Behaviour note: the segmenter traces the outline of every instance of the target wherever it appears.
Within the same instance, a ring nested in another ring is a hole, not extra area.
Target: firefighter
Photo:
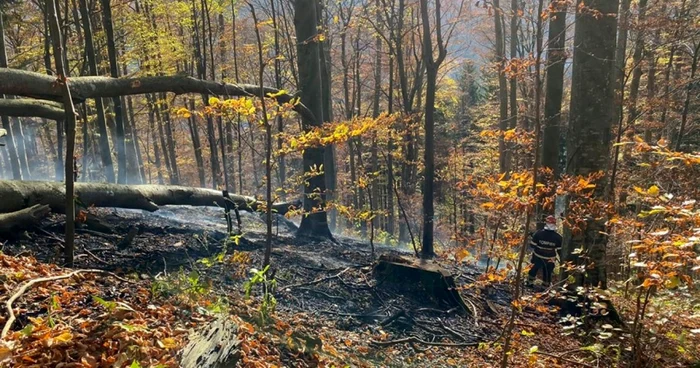
[[[555,262],[559,259],[562,246],[562,236],[557,233],[557,222],[555,217],[550,215],[546,218],[544,228],[535,232],[532,236],[530,241],[530,245],[533,249],[531,261],[532,266],[528,274],[527,285],[532,286],[540,270],[542,270],[542,277],[543,283],[547,286],[551,284],[552,276],[554,270]]]

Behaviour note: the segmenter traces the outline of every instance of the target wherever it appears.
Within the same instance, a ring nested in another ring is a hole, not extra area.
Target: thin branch
[[[13,309],[12,304],[32,287],[38,284],[53,281],[71,278],[82,273],[96,273],[111,276],[120,281],[130,283],[130,281],[118,276],[112,272],[94,269],[80,269],[67,274],[49,277],[37,278],[24,283],[8,300],[5,304],[8,315],[8,319],[4,326],[0,335],[0,339],[5,339],[9,332],[16,318]]]

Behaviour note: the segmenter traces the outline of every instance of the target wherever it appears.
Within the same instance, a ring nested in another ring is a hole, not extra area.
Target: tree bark
[[[22,98],[20,99],[0,99],[0,111],[2,111],[3,116],[22,117],[39,117],[54,120],[60,120],[64,118],[65,114],[62,104],[54,101],[42,100],[27,98]]]
[[[127,185],[104,183],[81,183],[75,183],[75,196],[84,206],[107,207],[114,207],[154,211],[158,210],[158,206],[169,205],[212,206],[224,207],[224,198],[221,191],[211,189],[164,185]],[[16,181],[0,180],[0,197],[4,199],[0,204],[0,213],[6,213],[18,211],[39,204],[49,205],[52,211],[62,213],[66,211],[65,191],[64,184],[60,182]],[[250,211],[256,211],[264,209],[265,201],[258,201],[254,198],[234,194],[230,194],[230,198],[241,210]],[[294,202],[273,204],[273,212],[283,215],[299,203]]]
[[[310,114],[302,114],[302,124],[304,129],[308,130],[319,125],[323,116],[322,85],[322,79],[320,63],[320,54],[318,38],[317,0],[295,0],[294,5],[295,12],[294,21],[297,39],[297,60],[299,72],[301,96],[302,103],[310,109]],[[305,182],[303,207],[305,212],[299,228],[299,234],[306,234],[328,238],[332,238],[328,225],[325,204],[326,189],[325,176],[322,171],[317,173],[314,171],[321,170],[324,163],[325,153],[325,147],[314,147],[305,150],[302,155],[304,173],[312,173]]]
[[[611,140],[610,133],[614,117],[614,75],[615,38],[617,23],[618,0],[593,0],[585,3],[587,8],[577,12],[574,44],[575,48],[574,57],[568,141],[568,162],[567,173],[573,175],[586,175],[602,171],[606,175],[595,184],[594,196],[602,200],[605,195],[608,165],[610,157]],[[605,253],[608,239],[605,234],[605,219],[596,219],[588,222],[586,228],[564,245],[562,257],[567,259],[575,248],[581,248],[590,260],[584,283],[596,286],[606,287]],[[602,17],[595,17],[594,14],[606,14]]]

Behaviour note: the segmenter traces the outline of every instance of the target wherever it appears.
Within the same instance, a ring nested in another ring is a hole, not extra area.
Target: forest
[[[700,190],[700,1],[689,0],[0,0],[0,367],[700,367]]]

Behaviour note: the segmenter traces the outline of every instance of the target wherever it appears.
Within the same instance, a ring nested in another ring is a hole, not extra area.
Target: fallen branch
[[[71,278],[82,273],[97,273],[114,277],[116,279],[123,282],[131,282],[114,274],[114,273],[102,270],[90,269],[82,269],[80,270],[76,270],[67,274],[49,277],[44,277],[31,280],[23,284],[19,289],[19,290],[12,295],[5,304],[8,315],[8,319],[4,326],[0,335],[0,339],[5,339],[16,319],[13,309],[12,304],[32,287],[37,284]]]
[[[109,265],[109,263],[99,257],[87,249],[84,249],[85,253],[100,263],[104,264],[105,265]]]
[[[430,346],[449,347],[464,347],[477,346],[482,342],[474,342],[454,343],[432,342],[422,340],[414,336],[410,336],[410,337],[399,339],[387,341],[382,341],[370,340],[370,343],[377,346],[390,346],[405,343],[416,343]]]
[[[333,279],[338,278],[346,272],[351,269],[351,267],[347,267],[340,272],[336,274],[318,279],[309,282],[294,284],[290,285],[283,288],[284,290],[288,290],[294,288],[313,285],[326,281],[332,280]]]

